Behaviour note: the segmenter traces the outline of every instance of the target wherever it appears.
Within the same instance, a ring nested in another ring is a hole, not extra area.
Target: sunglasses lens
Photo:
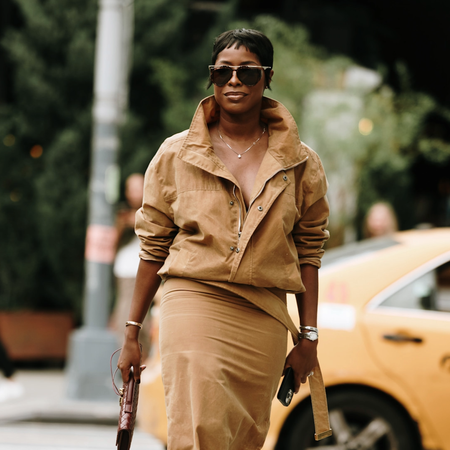
[[[257,84],[261,78],[261,69],[257,68],[247,67],[241,67],[237,69],[237,76],[241,82],[248,86],[253,86]],[[222,68],[213,69],[211,72],[211,80],[217,87],[222,87],[232,78],[233,70],[228,67],[220,67]]]
[[[237,71],[237,75],[240,81],[246,85],[249,86],[253,86],[257,84],[261,78],[261,69],[257,68],[251,68],[245,67],[247,68],[239,68]]]
[[[213,83],[219,87],[222,87],[231,79],[232,75],[232,69],[230,68],[220,68],[218,69],[214,69],[211,74],[211,79]]]

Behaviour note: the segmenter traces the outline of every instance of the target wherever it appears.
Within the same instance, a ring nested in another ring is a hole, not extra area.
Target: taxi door
[[[449,262],[427,272],[419,271],[400,281],[381,294],[369,304],[364,315],[363,326],[369,349],[376,362],[387,375],[401,383],[409,390],[411,398],[419,407],[420,422],[427,422],[427,428],[432,430],[434,441],[444,450],[450,450],[450,285],[440,275],[449,273]]]

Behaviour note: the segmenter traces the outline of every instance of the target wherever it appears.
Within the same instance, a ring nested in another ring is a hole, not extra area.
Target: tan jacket
[[[301,278],[300,265],[308,263],[319,267],[324,243],[328,238],[327,226],[329,209],[326,197],[327,181],[320,159],[316,153],[300,141],[296,124],[289,112],[280,102],[267,98],[263,99],[261,119],[268,127],[269,146],[258,173],[253,190],[248,211],[237,181],[213,151],[207,124],[218,120],[219,110],[212,95],[203,100],[197,109],[189,129],[167,139],[162,145],[146,171],[143,206],[136,215],[136,232],[141,241],[140,257],[145,260],[165,262],[159,273],[163,279],[170,277],[183,277],[206,281],[234,283],[265,288],[275,288],[291,292],[303,292],[304,288]]]

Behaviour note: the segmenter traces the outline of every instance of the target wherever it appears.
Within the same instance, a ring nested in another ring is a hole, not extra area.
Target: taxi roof
[[[450,252],[450,228],[436,228],[424,230],[412,230],[396,233],[389,237],[377,238],[354,243],[326,251],[320,271],[320,302],[347,304],[362,307],[372,298],[393,283],[414,270],[445,253]]]

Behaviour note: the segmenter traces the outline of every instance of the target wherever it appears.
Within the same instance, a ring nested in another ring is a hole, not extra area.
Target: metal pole
[[[100,0],[99,5],[96,52],[94,91],[92,157],[89,193],[89,221],[86,238],[85,263],[85,286],[84,293],[83,326],[72,334],[69,343],[69,357],[67,370],[68,386],[67,394],[68,398],[108,400],[115,397],[111,388],[109,369],[109,357],[118,346],[116,336],[107,329],[110,307],[112,280],[112,266],[115,256],[116,236],[114,206],[118,198],[119,170],[116,162],[119,145],[118,128],[123,119],[123,113],[126,106],[129,51],[131,44],[131,36],[133,12],[133,2],[129,0]]]

